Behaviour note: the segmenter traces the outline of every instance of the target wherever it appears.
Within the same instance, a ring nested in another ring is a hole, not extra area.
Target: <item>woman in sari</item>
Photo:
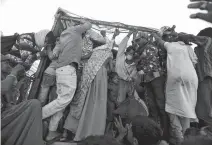
[[[75,96],[70,106],[70,112],[68,118],[72,122],[69,127],[68,131],[69,130],[76,134],[75,139],[73,139],[77,141],[91,135],[103,135],[105,131],[106,122],[107,98],[107,67],[109,63],[112,59],[112,54],[111,50],[113,45],[114,40],[118,33],[115,33],[113,37],[113,41],[106,40],[106,44],[98,47],[94,49],[92,54],[90,58],[84,67],[83,72],[82,80],[80,90]]]
[[[79,68],[77,72],[77,89],[74,97],[75,99],[70,105],[70,112],[66,118],[64,126],[64,130],[62,138],[59,140],[63,141],[67,140],[68,134],[68,130],[72,132],[72,133],[76,133],[76,131],[78,124],[79,117],[75,118],[76,117],[72,117],[74,112],[73,111],[77,110],[79,105],[80,107],[82,106],[77,104],[81,104],[77,102],[80,98],[81,85],[82,83],[83,75],[82,75],[86,65],[93,52],[93,47],[94,49],[96,45],[102,45],[106,43],[106,41],[104,37],[96,32],[92,30],[88,30],[83,38],[82,48],[82,55],[80,64]],[[82,103],[84,101],[83,99]],[[72,135],[71,132],[70,134]],[[81,107],[80,109],[82,109]]]
[[[81,106],[82,111],[80,110],[76,112],[76,117],[80,117],[78,126],[74,140],[77,141],[83,140],[82,139],[92,135],[104,135],[105,131],[107,112],[107,93],[108,85],[107,66],[111,69],[112,65],[112,60],[113,56],[111,50],[113,46],[115,37],[118,35],[118,31],[115,31],[112,41],[106,40],[106,44],[102,46],[95,48],[93,53],[91,57],[88,61],[88,63],[85,67],[83,74],[80,96],[82,97],[82,108]]]

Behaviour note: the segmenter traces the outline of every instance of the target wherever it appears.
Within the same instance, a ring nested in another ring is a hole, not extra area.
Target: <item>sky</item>
[[[159,28],[163,26],[169,26],[176,25],[176,30],[180,32],[184,32],[188,33],[197,34],[201,30],[212,25],[208,23],[200,20],[193,20],[189,18],[189,14],[196,11],[187,9],[187,4],[188,6],[190,0],[126,0],[1,0],[0,13],[1,22],[0,25],[0,29],[4,35],[10,35],[16,32],[21,33],[36,32],[42,29],[51,29],[54,21],[54,15],[59,7],[60,7],[78,15],[99,20],[118,22],[121,22],[127,24],[142,26],[146,27]]]
[[[188,17],[193,12],[197,11],[187,9],[187,4],[188,6],[190,0],[123,0],[1,0],[0,11],[0,29],[3,33],[3,35],[12,35],[17,32],[18,33],[24,33],[37,32],[42,29],[51,29],[53,25],[54,19],[54,15],[59,7],[60,7],[78,15],[93,19],[114,22],[121,22],[127,24],[154,28],[158,29],[163,26],[169,26],[176,25],[176,31],[180,32],[184,32],[192,34],[197,34],[201,30],[212,25],[208,23],[200,20],[193,20]],[[40,61],[36,61],[32,66],[30,74],[35,72]],[[116,40],[117,44],[122,40],[118,37]]]

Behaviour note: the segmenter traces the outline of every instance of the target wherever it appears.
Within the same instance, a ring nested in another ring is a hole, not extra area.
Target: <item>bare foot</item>
[[[49,131],[49,132],[46,138],[46,141],[50,141],[60,136],[61,134],[56,131]]]

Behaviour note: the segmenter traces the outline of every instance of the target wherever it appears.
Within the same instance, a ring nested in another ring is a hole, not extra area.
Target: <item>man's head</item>
[[[103,135],[105,136],[90,136],[85,139],[79,143],[77,144],[80,145],[121,145],[121,144],[117,142],[115,138],[107,136]]]
[[[132,127],[133,139],[130,140],[133,140],[138,143],[136,144],[143,145],[141,144],[149,145],[153,145],[157,143],[161,140],[162,136],[162,131],[158,124],[146,116],[137,116],[132,119]]]
[[[1,54],[1,72],[4,73],[10,73],[12,69],[12,68],[9,63],[9,58],[8,57]]]
[[[127,60],[132,60],[134,56],[135,52],[135,50],[133,46],[129,46],[126,50],[125,55]]]
[[[175,24],[172,28],[165,26],[160,29],[160,32],[159,32],[162,37],[163,40],[169,42],[175,42],[179,40],[177,40],[178,36],[177,32],[175,32]]]

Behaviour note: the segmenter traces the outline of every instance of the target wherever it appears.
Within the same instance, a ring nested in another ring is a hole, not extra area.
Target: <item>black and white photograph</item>
[[[1,145],[212,145],[212,0],[77,0],[1,0],[0,7],[1,69]]]

